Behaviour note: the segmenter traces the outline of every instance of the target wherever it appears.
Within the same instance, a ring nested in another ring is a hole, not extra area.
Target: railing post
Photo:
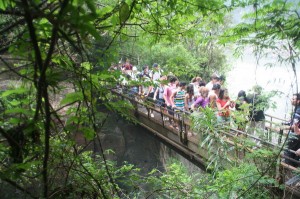
[[[184,133],[186,142],[187,144],[188,138],[188,133],[189,127],[187,127],[187,124],[185,122],[185,120],[183,124],[184,124],[184,129],[185,135]]]
[[[160,113],[162,121],[163,128],[164,126],[165,128],[164,116],[162,106],[161,104],[160,109]]]
[[[272,127],[273,123],[272,125],[273,121],[273,117],[271,117],[270,122],[271,120],[270,125],[269,131],[268,135],[269,133],[268,139],[269,137],[269,142],[272,142],[272,136],[273,138],[272,133]]]
[[[180,128],[179,129],[180,141],[185,145],[187,144],[187,140],[186,131],[185,133],[183,126],[184,128],[184,112],[182,111],[180,111],[181,115],[181,118],[180,115],[178,115],[179,117],[178,116]]]
[[[278,140],[278,144],[281,144],[282,140],[283,133],[283,129],[280,128]]]
[[[148,106],[149,105],[145,105],[147,111],[147,115],[149,119],[150,117],[150,110]]]
[[[180,142],[183,143],[184,143],[183,136],[183,130],[182,121],[180,117],[180,113],[179,111],[178,117],[179,123],[178,121],[179,125],[179,132]]]

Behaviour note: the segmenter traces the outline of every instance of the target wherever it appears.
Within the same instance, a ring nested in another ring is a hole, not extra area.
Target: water
[[[225,54],[229,55],[228,60],[231,60],[232,69],[227,76],[227,86],[232,98],[235,99],[239,90],[243,90],[247,91],[252,88],[253,85],[257,84],[263,87],[265,91],[275,90],[283,93],[281,96],[275,97],[273,99],[277,104],[277,108],[274,110],[270,109],[265,112],[269,114],[284,119],[289,119],[292,108],[290,99],[292,98],[293,93],[298,93],[300,91],[297,87],[298,82],[296,80],[296,76],[300,81],[299,76],[300,65],[299,60],[296,64],[297,75],[293,73],[291,64],[283,64],[279,63],[278,58],[279,56],[286,60],[290,56],[290,52],[288,50],[286,41],[275,41],[276,45],[279,49],[268,49],[268,56],[260,58],[258,62],[253,52],[253,47],[247,46],[244,51],[242,58],[236,59],[232,56],[233,52],[230,50]],[[242,17],[245,14],[253,12],[254,10],[253,6],[246,6],[248,7],[234,9],[231,13],[232,26],[236,25],[247,20]],[[264,66],[269,63],[273,64],[272,68]],[[288,0],[288,2],[298,2],[294,0]]]
[[[272,100],[276,102],[278,108],[266,110],[266,113],[281,118],[285,119],[289,119],[292,108],[290,99],[292,98],[293,93],[296,93],[298,89],[296,85],[297,85],[296,78],[292,70],[292,66],[278,63],[276,57],[274,55],[260,59],[258,63],[257,60],[253,54],[251,48],[247,48],[244,53],[243,57],[236,59],[231,57],[232,70],[228,73],[226,81],[232,99],[236,99],[237,93],[241,90],[249,91],[253,86],[257,84],[263,87],[265,91],[269,91],[273,90],[277,91],[282,92],[281,96],[274,97]],[[297,76],[299,80],[299,75],[298,71],[300,70],[299,62],[296,65]],[[265,67],[269,63],[273,63],[273,67]]]

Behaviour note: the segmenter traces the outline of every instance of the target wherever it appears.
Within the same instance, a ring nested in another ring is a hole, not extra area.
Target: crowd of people
[[[261,96],[263,87],[256,85],[252,88],[252,93],[248,94],[242,89],[234,100],[229,97],[229,92],[224,85],[225,78],[214,73],[212,74],[209,82],[207,84],[199,75],[192,78],[190,82],[181,81],[172,74],[166,75],[156,62],[151,69],[147,65],[143,67],[141,72],[138,72],[137,68],[131,64],[128,59],[124,64],[120,64],[111,68],[111,70],[118,70],[122,71],[123,77],[121,84],[128,87],[131,95],[140,97],[145,100],[150,100],[155,102],[157,106],[163,107],[166,112],[173,117],[175,113],[179,118],[181,113],[200,111],[205,108],[209,107],[215,111],[218,123],[223,123],[229,125],[234,122],[238,129],[253,135],[257,135],[262,139],[265,131],[265,120],[264,107],[260,104],[269,103]],[[293,166],[300,166],[299,162],[300,158],[300,94],[295,94],[292,100],[292,104],[296,107],[291,122],[287,123],[289,131],[288,135],[287,149],[284,154],[288,158],[284,161]],[[170,116],[169,121],[172,128],[178,129],[178,125]],[[139,84],[130,84],[131,81],[141,82]],[[153,112],[150,117],[154,117]],[[231,114],[233,110],[235,114]]]

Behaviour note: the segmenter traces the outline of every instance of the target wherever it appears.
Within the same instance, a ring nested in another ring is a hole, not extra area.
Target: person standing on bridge
[[[167,76],[162,76],[159,80],[160,84],[155,90],[153,98],[154,101],[156,101],[156,105],[159,107],[165,107],[164,93],[165,87],[166,89],[165,81],[167,81]]]
[[[219,98],[216,101],[217,109],[218,107],[217,121],[221,123],[230,123],[230,108],[234,108],[235,104],[234,101],[233,101],[229,98],[228,91],[227,89],[221,89],[219,94]]]
[[[196,100],[191,106],[192,110],[194,110],[198,108],[198,107],[205,108],[209,105],[209,99],[208,95],[209,93],[209,89],[206,87],[200,87],[199,90],[200,95]]]
[[[185,107],[185,111],[190,112],[191,110],[192,112],[191,107],[195,100],[194,93],[194,86],[191,84],[189,84],[188,86],[187,84],[185,97],[184,101]]]
[[[178,129],[178,126],[180,126],[180,123],[182,118],[182,114],[184,114],[185,104],[185,98],[186,90],[185,92],[186,83],[184,82],[180,82],[178,88],[174,90],[171,96],[172,107],[176,114],[177,119],[178,117],[178,122],[176,125],[174,122],[174,128]]]
[[[214,84],[211,91],[210,91],[208,95],[209,99],[209,104],[212,109],[213,109],[217,108],[216,104],[216,100],[218,99],[221,87],[221,85],[219,84]]]
[[[153,86],[151,84],[151,78],[149,74],[149,69],[148,65],[143,66],[143,70],[140,74],[139,77],[142,82],[142,85],[139,86],[139,95],[140,95],[142,99],[146,99],[148,97],[149,93],[151,93],[153,89]]]
[[[299,130],[300,124],[300,93],[296,94],[294,94],[291,101],[292,105],[296,108],[293,114],[290,122],[284,124],[290,126],[287,129],[289,130],[288,134],[287,143],[287,148],[284,152],[284,156],[288,157],[286,158],[285,158],[284,162],[292,166],[296,167],[300,166],[300,164],[292,160],[300,161],[300,157],[297,155],[300,155],[300,128]]]
[[[249,103],[250,105],[250,115],[249,113],[250,126],[248,132],[253,135],[257,133],[260,138],[264,139],[265,135],[265,121],[264,106],[265,108],[268,102],[261,94],[262,92],[262,87],[258,85],[256,85],[252,87],[253,93],[248,96]]]
[[[193,85],[194,93],[194,95],[195,99],[200,96],[199,89],[199,84],[201,80],[202,82],[202,78],[198,76],[196,77],[195,77],[192,79],[190,84]]]
[[[130,62],[129,58],[128,60],[127,58],[126,61],[124,65],[123,65],[121,69],[122,69],[122,72],[127,74],[131,73],[133,66]]]
[[[179,87],[172,92],[171,99],[172,106],[175,110],[176,107],[176,112],[184,111],[185,107],[185,98],[186,90],[185,92],[186,84],[185,82],[180,82],[179,85]]]
[[[153,83],[158,86],[159,85],[159,81],[162,76],[163,71],[162,71],[157,63],[154,63],[152,69],[151,74]]]
[[[211,81],[206,84],[206,86],[210,91],[213,90],[213,85],[219,83],[219,79],[220,77],[215,73],[211,75]]]
[[[163,96],[167,107],[168,114],[172,116],[174,116],[174,112],[172,106],[173,103],[172,102],[171,96],[173,92],[176,88],[176,83],[177,85],[178,79],[174,76],[169,76],[169,84],[165,87]],[[173,122],[171,118],[170,117],[171,128]]]
[[[234,117],[235,119],[234,120],[237,125],[237,129],[241,131],[245,131],[247,125],[249,121],[248,116],[249,118],[249,101],[244,90],[240,90],[238,93],[237,99],[236,100],[235,109],[236,111],[234,115],[236,117]]]

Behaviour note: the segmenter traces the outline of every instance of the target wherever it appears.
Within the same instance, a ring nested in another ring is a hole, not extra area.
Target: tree
[[[272,1],[266,0],[268,1],[237,1],[237,6],[246,7],[248,11],[244,16],[245,20],[238,24],[234,27],[226,31],[222,40],[221,43],[233,41],[238,45],[237,51],[246,47],[253,46],[256,54],[258,58],[266,56],[273,56],[274,60],[282,64],[290,64],[296,76],[296,63],[299,58],[299,32],[298,27],[300,20],[298,7],[300,2],[280,0]]]
[[[2,110],[0,114],[1,118],[0,133],[3,140],[0,144],[1,155],[0,176],[1,180],[28,195],[34,198],[71,197],[98,197],[102,198],[121,197],[121,190],[116,183],[119,171],[106,159],[103,150],[100,156],[93,156],[74,143],[74,136],[75,132],[81,132],[87,140],[95,140],[106,117],[105,113],[96,111],[97,102],[124,115],[131,106],[127,103],[114,101],[109,89],[115,85],[117,76],[106,71],[106,65],[117,57],[114,51],[118,39],[131,37],[132,27],[137,27],[145,34],[152,34],[156,40],[165,37],[172,41],[177,35],[187,33],[209,15],[213,14],[221,21],[224,14],[221,10],[225,8],[222,0],[206,1],[179,1],[175,0],[161,1],[137,0],[115,1],[94,1],[90,0],[80,1],[56,1],[28,0],[12,1],[0,0],[0,31],[3,36],[0,54],[2,73],[13,73],[16,79],[22,80],[19,85],[13,82],[11,86],[1,93]],[[64,98],[56,106],[54,98],[57,93],[61,93],[65,89],[69,89]],[[91,58],[93,44],[100,44],[101,48],[97,45],[100,61]],[[127,173],[126,166],[120,171]],[[95,65],[99,66],[99,70],[95,72]]]

